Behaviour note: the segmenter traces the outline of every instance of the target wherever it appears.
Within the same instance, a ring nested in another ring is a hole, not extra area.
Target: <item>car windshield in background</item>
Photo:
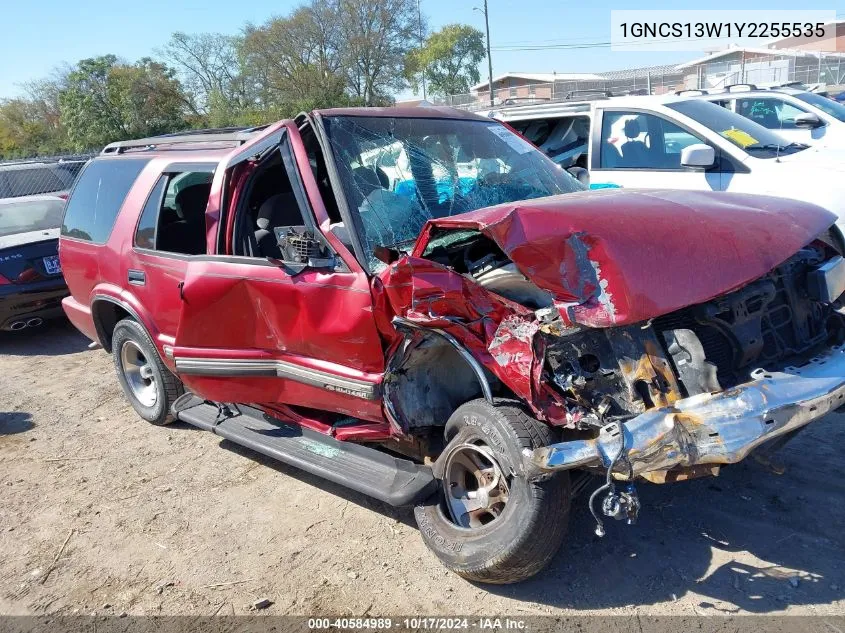
[[[552,163],[529,143],[497,122],[439,119],[334,116],[326,118],[326,128],[349,208],[360,215],[360,231],[366,256],[373,272],[384,266],[372,256],[374,247],[379,245],[409,250],[427,220],[454,215],[492,205],[583,190],[583,185]]]
[[[845,122],[845,105],[816,93],[806,92],[794,95],[798,99],[816,107],[829,115],[834,117],[840,121]]]
[[[26,200],[11,200],[0,202],[0,237],[27,232],[59,228],[61,224],[64,205],[64,200],[57,198],[41,198]]]
[[[713,131],[756,158],[774,158],[779,155],[783,156],[804,150],[808,146],[796,143],[791,143],[772,131],[742,116],[713,103],[704,100],[690,99],[665,104],[670,108],[685,115]]]

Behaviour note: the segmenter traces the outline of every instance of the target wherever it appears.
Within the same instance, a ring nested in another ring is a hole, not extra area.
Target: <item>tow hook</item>
[[[640,507],[640,503],[635,486],[631,483],[626,483],[622,490],[613,489],[607,494],[602,502],[602,511],[604,515],[619,520],[626,520],[626,523],[630,525],[636,522]],[[598,528],[596,532],[598,536],[604,536],[604,530],[602,526],[600,535]]]
[[[608,429],[620,438],[620,445],[619,450],[612,460],[607,469],[606,482],[592,493],[589,500],[589,508],[596,522],[595,534],[599,537],[603,537],[606,533],[605,526],[595,508],[595,501],[603,491],[608,491],[601,503],[601,510],[604,515],[619,520],[625,520],[629,525],[635,523],[640,509],[640,502],[633,482],[628,482],[619,487],[614,483],[612,474],[615,466],[625,453],[625,436],[621,423],[615,421],[616,429]]]

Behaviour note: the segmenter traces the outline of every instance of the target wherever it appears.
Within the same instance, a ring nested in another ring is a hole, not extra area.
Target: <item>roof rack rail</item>
[[[258,132],[265,129],[269,125],[262,125],[253,127],[236,127],[190,130],[144,138],[110,143],[101,150],[102,155],[120,154],[130,151],[141,151],[191,149],[179,145],[218,145],[222,147],[234,147],[242,144],[249,140]]]
[[[758,88],[755,84],[747,83],[739,83],[735,84],[731,84],[723,87],[725,92],[743,92],[755,90],[758,90]]]
[[[579,90],[573,90],[566,93],[564,97],[564,100],[595,98],[596,99],[610,98],[614,96],[612,92],[604,89],[581,89]]]
[[[682,90],[677,90],[673,93],[678,96],[687,95],[696,95],[696,96],[709,94],[709,91],[705,89],[680,89]]]
[[[545,103],[550,101],[550,98],[546,97],[536,97],[531,96],[527,97],[509,97],[503,100],[500,105],[504,106],[515,105],[528,104]]]

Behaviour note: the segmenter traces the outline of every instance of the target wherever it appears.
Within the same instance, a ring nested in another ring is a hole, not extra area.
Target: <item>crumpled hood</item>
[[[597,327],[637,323],[725,294],[767,273],[826,230],[836,220],[834,215],[815,205],[773,197],[713,192],[614,189],[578,193],[506,204],[427,222],[413,253],[420,257],[434,228],[477,229],[494,241],[526,277],[552,294],[564,317],[574,323]]]

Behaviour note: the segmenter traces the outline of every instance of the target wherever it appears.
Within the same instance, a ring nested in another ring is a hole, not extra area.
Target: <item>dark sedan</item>
[[[58,239],[65,200],[59,197],[48,195],[0,199],[0,330],[20,330],[41,325],[45,320],[61,316],[61,299],[68,294],[58,259]]]

